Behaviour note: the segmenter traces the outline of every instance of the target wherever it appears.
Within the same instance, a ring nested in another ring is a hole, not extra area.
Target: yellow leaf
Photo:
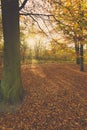
[[[77,29],[78,27],[78,23],[75,23],[74,25],[74,29]]]

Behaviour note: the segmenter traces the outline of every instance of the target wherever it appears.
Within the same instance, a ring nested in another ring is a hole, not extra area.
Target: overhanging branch
[[[19,8],[19,12],[23,7],[24,9],[24,7],[26,4],[28,0],[24,0],[21,6]]]
[[[27,15],[32,16],[48,16],[46,17],[54,16],[51,14],[46,14],[34,13],[19,13],[19,15],[29,16]]]
[[[38,22],[34,17],[30,15],[30,16],[37,24],[40,29],[43,33],[44,34],[47,36],[48,36],[46,33],[41,27]]]

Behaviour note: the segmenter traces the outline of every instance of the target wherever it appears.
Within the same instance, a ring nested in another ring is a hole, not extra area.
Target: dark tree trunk
[[[19,7],[18,0],[1,0],[2,10],[2,20],[3,28],[4,44],[4,69],[2,78],[1,83],[1,87],[0,89],[2,96],[3,101],[11,103],[18,103],[22,100],[22,96],[23,90],[21,80],[20,63],[20,43],[19,22]]]
[[[81,43],[80,48],[80,71],[84,71],[84,64],[83,51],[83,45]]]
[[[79,45],[77,44],[75,44],[75,48],[76,56],[76,64],[78,64],[79,66],[80,62],[80,54]]]

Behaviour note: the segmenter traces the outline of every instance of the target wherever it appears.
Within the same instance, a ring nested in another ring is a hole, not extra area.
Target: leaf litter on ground
[[[1,112],[0,115],[0,130],[87,130],[87,66],[85,66],[85,72],[80,72],[78,66],[73,64],[62,64],[51,63],[47,64],[42,64],[30,66],[29,65],[23,66],[22,67],[22,74],[23,86],[27,94],[24,100],[23,99],[23,103],[18,106],[14,106],[14,112],[6,111],[8,112]],[[0,75],[1,77],[1,72]]]

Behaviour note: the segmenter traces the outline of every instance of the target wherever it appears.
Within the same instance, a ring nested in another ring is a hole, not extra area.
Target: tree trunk
[[[4,69],[2,78],[1,83],[1,87],[0,89],[2,96],[3,101],[8,102],[14,104],[14,103],[18,103],[22,100],[22,96],[23,90],[21,80],[20,63],[20,41],[19,24],[19,7],[18,0],[1,0],[2,10],[2,20],[3,28],[4,44]]]
[[[77,44],[75,44],[76,57],[76,64],[78,64],[79,66],[80,62],[80,58],[79,55],[80,57],[79,49],[79,45]]]
[[[80,48],[80,71],[84,71],[84,64],[83,51],[83,45],[81,43]]]

